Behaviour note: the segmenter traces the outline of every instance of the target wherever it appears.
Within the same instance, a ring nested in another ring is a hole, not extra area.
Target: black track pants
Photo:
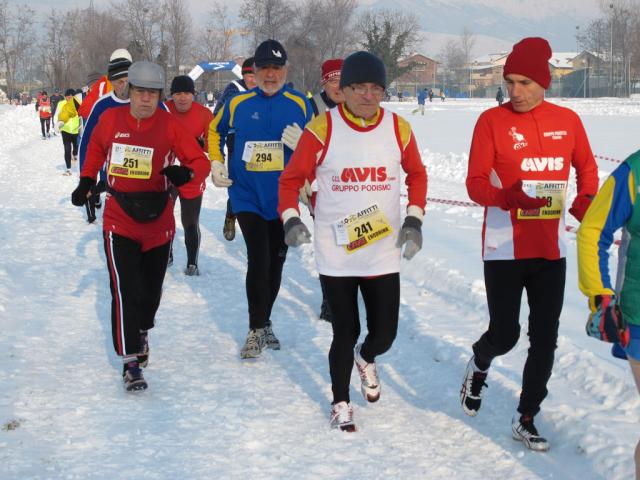
[[[363,359],[370,363],[378,356],[389,350],[397,334],[400,296],[400,284],[398,272],[377,277],[368,278],[356,277],[336,277],[320,275],[321,282],[332,313],[333,338],[329,353],[329,363],[334,404],[341,401],[350,401],[349,388],[351,374],[354,364],[354,348],[360,334],[360,323],[358,305],[358,289],[360,289],[366,309],[367,333],[360,352]]]
[[[268,221],[253,212],[239,212],[237,216],[247,249],[248,263],[246,278],[246,287],[249,315],[249,325],[251,329],[263,328],[270,319],[272,308],[280,288],[282,272],[288,248],[284,241],[284,233],[282,222],[278,219]]]
[[[522,389],[518,412],[534,415],[540,411],[540,405],[548,393],[546,387],[552,371],[558,333],[559,319],[563,305],[566,271],[566,260],[525,259],[519,260],[485,261],[484,266],[484,273],[490,320],[488,329],[473,346],[477,366],[486,370],[494,358],[510,351],[518,341],[520,333],[519,317],[522,292],[526,289],[530,313],[528,332],[530,345],[523,372]]]
[[[163,282],[169,257],[170,242],[145,252],[141,251],[140,244],[126,237],[104,231],[104,245],[110,279],[110,286],[112,297],[112,306],[111,311],[113,344],[117,354],[122,356],[139,353],[140,341],[140,330],[148,330],[153,328],[155,316],[160,303]]]

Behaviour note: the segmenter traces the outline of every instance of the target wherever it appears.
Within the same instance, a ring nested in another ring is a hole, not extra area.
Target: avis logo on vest
[[[383,182],[387,180],[387,176],[386,167],[358,167],[352,168],[348,167],[343,169],[340,178],[342,182],[365,182],[369,181],[374,182]]]
[[[561,171],[564,167],[564,157],[529,157],[523,159],[521,165],[521,170],[524,171],[538,172],[545,171]]]

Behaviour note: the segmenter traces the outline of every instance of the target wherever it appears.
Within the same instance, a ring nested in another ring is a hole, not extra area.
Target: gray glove
[[[408,215],[405,219],[397,241],[396,246],[401,248],[405,245],[403,257],[410,261],[422,247],[422,235],[421,231],[422,223],[416,216]]]
[[[299,217],[295,216],[286,221],[284,225],[285,243],[289,246],[294,247],[298,247],[303,244],[307,243],[311,243],[311,234]]]

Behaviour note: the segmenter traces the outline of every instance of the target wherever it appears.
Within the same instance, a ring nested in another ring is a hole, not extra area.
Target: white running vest
[[[314,232],[314,249],[318,273],[329,276],[373,276],[399,272],[400,266],[400,250],[396,245],[400,229],[401,214],[400,207],[401,150],[394,126],[393,113],[381,109],[382,119],[376,127],[369,131],[358,131],[343,119],[337,108],[330,110],[331,128],[327,140],[328,146],[324,159],[316,170],[317,193],[315,207]],[[334,225],[338,220],[366,209],[375,204],[383,211],[392,230],[392,234],[348,254],[343,245],[338,245]]]

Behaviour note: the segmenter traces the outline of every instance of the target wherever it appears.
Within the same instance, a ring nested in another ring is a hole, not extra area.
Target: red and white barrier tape
[[[610,161],[616,163],[621,163],[624,161],[613,158],[599,155],[594,155],[595,158],[603,160]]]
[[[427,203],[432,202],[437,203],[457,206],[474,207],[482,207],[479,204],[472,202],[442,199],[437,198],[427,197]],[[566,225],[564,230],[571,233],[577,233],[578,230],[576,226]],[[621,244],[620,240],[614,240],[614,244],[618,246]],[[405,193],[402,195],[406,197]]]
[[[444,204],[457,206],[474,207],[482,207],[479,204],[472,202],[452,200],[434,198],[430,197],[427,197],[427,202],[431,202]]]

